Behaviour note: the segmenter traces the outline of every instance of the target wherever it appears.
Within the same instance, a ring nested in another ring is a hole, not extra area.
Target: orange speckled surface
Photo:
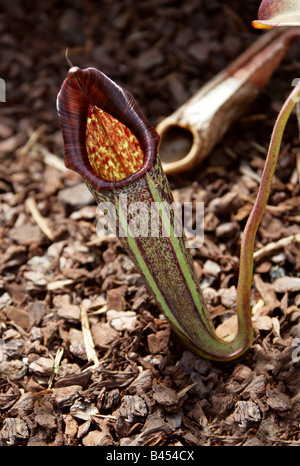
[[[90,105],[88,113],[86,133],[86,145],[88,157],[91,165],[93,169],[100,178],[109,181],[119,181],[138,171],[142,167],[144,157],[142,149],[137,139],[127,127],[110,115],[94,105]]]

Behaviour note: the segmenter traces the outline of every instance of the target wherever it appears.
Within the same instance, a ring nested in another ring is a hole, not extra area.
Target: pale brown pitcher
[[[233,121],[242,115],[251,102],[255,99],[266,84],[284,56],[291,43],[300,36],[300,27],[291,29],[282,28],[269,31],[260,38],[228,67],[205,85],[184,104],[172,114],[160,122],[156,129],[160,136],[159,152],[164,170],[167,175],[171,175],[192,170],[197,166],[208,156],[212,149],[221,139]]]

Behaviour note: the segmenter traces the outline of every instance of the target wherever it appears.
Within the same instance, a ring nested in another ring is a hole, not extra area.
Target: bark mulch
[[[99,238],[96,231],[96,206],[79,177],[64,168],[62,139],[55,107],[56,96],[69,68],[64,54],[67,46],[71,62],[81,67],[95,66],[132,92],[153,126],[171,113],[199,88],[235,58],[263,32],[253,30],[250,23],[256,16],[259,2],[191,0],[187,2],[173,0],[76,2],[51,0],[35,2],[29,1],[3,2],[0,15],[1,49],[0,76],[6,81],[6,103],[1,103],[0,180],[0,445],[71,445],[160,446],[238,445],[256,446],[299,445],[300,261],[300,244],[288,238],[300,232],[299,184],[300,148],[296,118],[292,117],[286,130],[269,204],[257,236],[252,300],[255,337],[250,351],[243,360],[228,364],[217,364],[197,357],[185,349],[174,335],[115,238]],[[193,173],[169,178],[175,197],[181,201],[203,201],[205,205],[205,236],[203,248],[192,251],[199,278],[216,324],[223,335],[233,329],[241,234],[255,197],[274,121],[294,78],[300,74],[299,41],[290,50],[264,91],[241,119],[233,125],[208,159]],[[60,356],[57,372],[53,372],[54,360]],[[263,248],[273,242],[270,252]],[[275,243],[287,237],[284,245]]]

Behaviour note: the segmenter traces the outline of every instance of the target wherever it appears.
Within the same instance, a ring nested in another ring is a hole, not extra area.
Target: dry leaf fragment
[[[35,200],[31,197],[26,199],[25,203],[29,210],[32,216],[43,233],[52,241],[54,240],[54,236],[50,228],[49,228],[47,219],[44,218],[40,213]]]
[[[81,314],[81,325],[82,327],[83,339],[88,360],[89,361],[93,361],[94,365],[98,365],[99,363],[95,349],[93,338],[90,329],[89,321],[86,309],[83,305],[80,306]]]

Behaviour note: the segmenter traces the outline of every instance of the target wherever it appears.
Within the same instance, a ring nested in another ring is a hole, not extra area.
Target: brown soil
[[[187,2],[172,0],[58,2],[53,0],[35,2],[27,1],[5,2],[1,14],[1,52],[0,75],[6,82],[6,103],[1,103],[0,141],[0,251],[0,445],[154,445],[158,446],[241,445],[299,445],[299,387],[300,305],[299,244],[293,242],[256,259],[252,295],[255,335],[252,347],[244,359],[230,364],[217,364],[194,356],[181,345],[128,261],[117,239],[100,240],[96,233],[96,207],[80,178],[63,167],[63,144],[54,101],[69,68],[64,55],[67,46],[72,63],[81,67],[95,66],[132,92],[141,108],[153,125],[172,112],[199,88],[234,59],[263,32],[253,30],[251,22],[256,16],[259,2],[248,1],[191,0]],[[240,236],[257,190],[272,129],[278,111],[300,71],[298,41],[290,50],[260,97],[232,127],[202,166],[191,174],[170,178],[171,186],[179,201],[200,200],[205,202],[206,225],[204,246],[192,254],[216,324],[230,325],[234,311],[239,261]],[[299,232],[299,161],[300,147],[296,118],[292,117],[286,130],[269,204],[258,233],[256,249]],[[90,334],[96,349],[97,367],[91,366],[84,337]],[[57,373],[52,381],[54,358],[60,348],[64,350]],[[87,311],[89,330],[85,325]]]

